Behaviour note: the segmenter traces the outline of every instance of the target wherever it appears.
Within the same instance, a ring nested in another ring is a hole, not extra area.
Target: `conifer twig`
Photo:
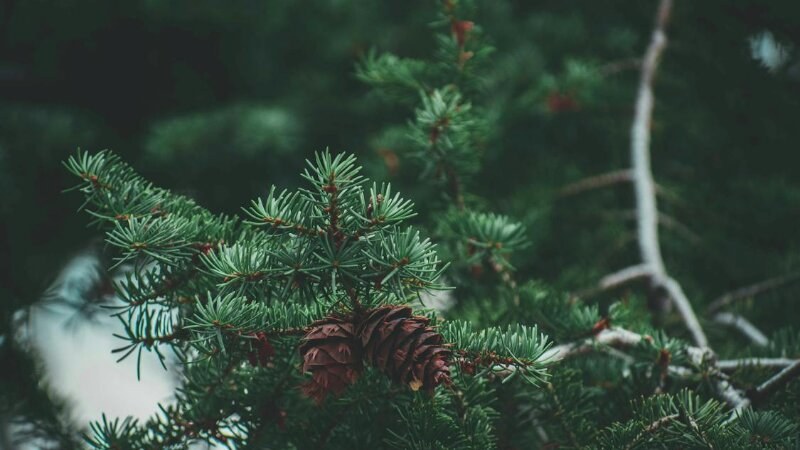
[[[653,422],[647,426],[638,434],[634,438],[625,448],[625,450],[633,449],[648,435],[656,432],[663,427],[667,425],[673,421],[678,419],[681,416],[678,414],[672,414],[660,418]]]
[[[726,306],[743,299],[750,298],[765,292],[782,287],[792,282],[800,280],[800,271],[793,273],[768,279],[761,282],[739,288],[728,293],[722,295],[713,301],[707,308],[707,313],[712,314]]]

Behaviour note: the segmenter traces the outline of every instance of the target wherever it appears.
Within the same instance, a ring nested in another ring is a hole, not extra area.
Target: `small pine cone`
[[[354,326],[351,320],[335,317],[329,317],[313,324],[310,331],[306,334],[299,348],[303,361],[302,372],[312,372],[312,380],[302,386],[303,392],[309,397],[321,404],[327,394],[332,393],[337,396],[344,392],[345,388],[356,381],[362,369],[360,346],[354,335]]]
[[[443,337],[428,325],[429,319],[419,316],[413,316],[411,307],[385,306],[368,312],[365,319],[360,323],[356,333],[361,341],[365,360],[380,370],[395,382],[406,384],[416,391],[421,388],[431,393],[441,382],[450,383],[450,371],[448,365],[449,349],[445,346]]]

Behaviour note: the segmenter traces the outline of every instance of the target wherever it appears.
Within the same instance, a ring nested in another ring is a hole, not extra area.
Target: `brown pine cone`
[[[429,326],[427,317],[413,316],[411,307],[385,306],[370,311],[355,330],[363,349],[364,359],[379,369],[397,383],[407,384],[413,390],[424,389],[431,393],[441,382],[450,383],[450,371],[448,365],[449,349],[445,346],[442,336]]]
[[[300,353],[303,358],[302,371],[312,373],[312,380],[302,386],[303,392],[320,404],[328,393],[341,394],[345,388],[356,381],[362,369],[362,358],[360,348],[360,344],[354,335],[354,325],[351,320],[335,317],[330,317],[314,323],[304,338],[299,348]]]

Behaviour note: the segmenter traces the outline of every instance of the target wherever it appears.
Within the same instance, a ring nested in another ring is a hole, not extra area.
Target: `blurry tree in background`
[[[351,2],[345,0],[140,2],[12,0],[0,2],[0,347],[0,445],[10,445],[9,422],[24,440],[41,435],[62,449],[83,445],[64,404],[40,384],[36,358],[25,343],[11,337],[24,327],[26,308],[48,297],[48,289],[70,258],[91,248],[107,266],[118,253],[75,212],[80,201],[60,194],[76,182],[61,164],[80,147],[92,154],[109,147],[145,178],[216,213],[236,214],[255,197],[268,198],[271,184],[294,191],[313,151],[354,152],[369,179],[391,182],[420,214],[409,221],[438,243],[438,256],[451,264],[441,282],[454,287],[443,324],[469,322],[472,331],[517,324],[537,325],[554,343],[549,356],[566,361],[552,365],[547,382],[532,386],[518,379],[501,385],[481,377],[480,361],[466,359],[452,370],[456,388],[429,401],[392,390],[398,402],[377,406],[381,421],[333,420],[361,398],[387,388],[378,376],[319,411],[293,391],[270,408],[269,433],[241,445],[354,445],[359,442],[398,448],[570,448],[599,445],[605,448],[702,447],[712,443],[787,448],[797,444],[800,384],[790,380],[800,352],[799,293],[800,154],[796,151],[800,108],[800,3],[794,1],[676,1],[663,23],[668,39],[652,82],[656,106],[648,126],[663,273],[654,273],[642,253],[642,198],[634,194],[640,180],[631,161],[631,130],[657,11],[666,2],[494,1]],[[112,270],[83,288],[79,312],[108,314],[96,306],[107,300]],[[690,301],[713,354],[690,328],[669,281],[676,281]],[[470,349],[483,341],[452,325],[445,337]],[[176,429],[202,440],[220,441],[219,430]],[[288,355],[278,366],[299,367],[291,342],[275,344]],[[788,364],[789,375],[765,387]],[[458,442],[436,442],[441,435],[458,436]],[[92,439],[102,448],[108,428]],[[742,358],[761,358],[761,364],[738,364]],[[730,409],[747,411],[728,422]]]

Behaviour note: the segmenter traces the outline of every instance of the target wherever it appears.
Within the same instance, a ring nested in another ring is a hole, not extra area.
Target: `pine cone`
[[[311,329],[305,336],[299,348],[300,353],[303,358],[302,370],[312,372],[312,380],[302,386],[303,393],[321,403],[328,393],[341,394],[345,388],[356,381],[362,369],[360,345],[354,334],[354,327],[352,320],[335,317],[329,317],[313,324]]]
[[[356,320],[350,317],[330,317],[316,322],[305,336],[299,349],[303,360],[303,371],[312,372],[312,380],[302,386],[306,395],[321,403],[328,394],[340,395],[346,387],[355,382],[363,369],[362,359],[380,370],[396,383],[406,384],[415,391],[421,388],[432,393],[435,387],[442,383],[450,383],[450,371],[448,365],[449,349],[444,345],[443,337],[428,325],[429,319],[413,315],[410,307],[385,306],[368,311],[356,327]]]
[[[419,316],[412,316],[412,309],[408,307],[384,306],[368,312],[365,319],[361,321],[356,331],[361,343],[365,360],[379,369],[395,382],[409,385],[412,390],[424,389],[431,393],[441,382],[450,383],[450,373],[448,365],[449,350],[445,346],[441,335],[428,326],[429,319]]]

